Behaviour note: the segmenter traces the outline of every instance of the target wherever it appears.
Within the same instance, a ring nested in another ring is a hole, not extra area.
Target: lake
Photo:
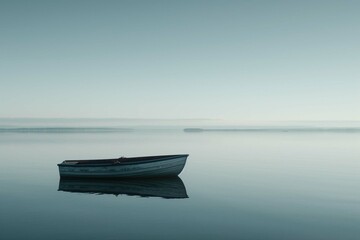
[[[102,127],[94,131],[69,129],[64,131],[60,127],[56,130],[41,122],[30,126],[46,126],[47,130],[15,130],[3,122],[0,137],[1,166],[0,171],[0,239],[201,239],[343,239],[357,239],[360,235],[360,137],[359,131],[251,131],[216,131],[184,132],[182,127],[155,128],[134,126],[122,127],[120,131],[103,131]],[[115,183],[116,187],[102,182],[100,188],[107,191],[97,191],[98,183],[91,186],[87,183],[72,185],[72,191],[61,190],[57,164],[66,159],[114,158],[124,156],[175,154],[190,153],[185,169],[176,181],[146,182]],[[172,197],[171,188],[186,192],[182,197]],[[111,189],[121,186],[116,193],[112,194]],[[70,122],[67,127],[74,125]]]

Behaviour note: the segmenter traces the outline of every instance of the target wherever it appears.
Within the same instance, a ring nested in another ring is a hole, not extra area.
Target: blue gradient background
[[[360,2],[356,1],[6,1],[0,0],[0,117],[122,117],[145,118],[212,118],[254,120],[360,120],[358,105],[360,101],[360,27]]]

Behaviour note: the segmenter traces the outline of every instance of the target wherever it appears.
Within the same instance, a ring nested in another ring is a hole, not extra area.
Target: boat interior
[[[66,160],[61,163],[62,164],[71,165],[90,164],[95,164],[93,165],[100,164],[117,164],[127,162],[147,161],[158,160],[162,160],[174,158],[184,156],[189,156],[186,154],[182,154],[184,155],[168,155],[154,156],[134,157],[123,157],[112,159],[104,159],[84,160]]]

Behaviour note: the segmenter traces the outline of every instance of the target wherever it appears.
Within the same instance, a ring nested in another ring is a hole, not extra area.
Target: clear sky
[[[337,0],[309,1],[274,1],[268,0],[240,1],[150,1],[73,1],[35,1],[0,0],[0,117],[102,117],[147,118],[201,118],[255,120],[360,120],[360,1]]]

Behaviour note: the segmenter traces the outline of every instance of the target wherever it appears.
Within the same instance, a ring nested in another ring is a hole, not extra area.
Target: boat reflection
[[[178,177],[170,177],[172,178],[130,179],[86,179],[80,178],[76,179],[72,178],[60,178],[59,187],[58,191],[95,194],[104,194],[123,195],[146,197],[158,197],[168,199],[188,198],[185,186],[181,179]]]

